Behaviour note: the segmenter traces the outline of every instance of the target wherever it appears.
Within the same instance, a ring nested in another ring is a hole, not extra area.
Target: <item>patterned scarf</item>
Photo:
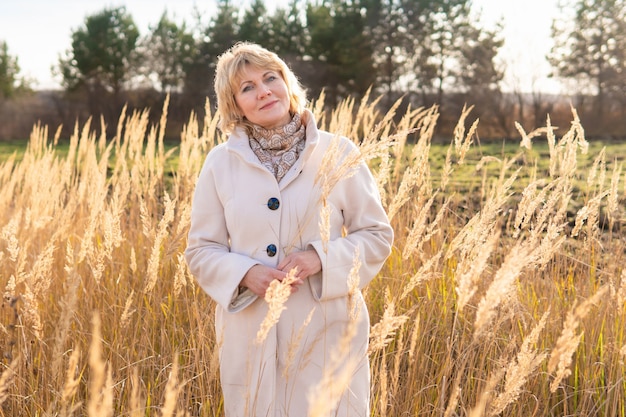
[[[305,145],[305,127],[302,123],[300,115],[296,113],[290,122],[284,126],[272,129],[266,129],[255,125],[252,130],[249,140],[250,146],[261,162],[269,171],[273,173],[278,183],[293,165],[294,165]]]

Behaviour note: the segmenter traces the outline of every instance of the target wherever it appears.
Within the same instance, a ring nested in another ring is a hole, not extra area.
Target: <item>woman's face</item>
[[[290,122],[291,116],[289,112],[290,104],[290,100],[286,83],[278,72],[271,70],[256,68],[250,65],[246,65],[241,75],[240,82],[235,93],[235,101],[245,117],[251,122],[264,128],[269,129],[285,125]]]

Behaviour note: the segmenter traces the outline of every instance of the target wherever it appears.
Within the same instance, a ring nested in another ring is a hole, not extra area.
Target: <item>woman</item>
[[[369,367],[367,355],[369,320],[360,290],[377,274],[390,253],[393,233],[381,204],[376,184],[367,166],[362,162],[328,191],[322,192],[319,173],[325,153],[337,139],[344,157],[357,148],[351,141],[317,129],[313,114],[304,108],[305,95],[295,76],[282,60],[273,53],[255,44],[240,43],[225,52],[218,60],[215,79],[220,129],[229,135],[227,141],[209,152],[197,182],[193,203],[186,259],[200,286],[216,303],[216,331],[220,353],[220,373],[226,417],[269,416],[307,416],[311,401],[330,401],[330,392],[313,397],[313,390],[328,373],[330,364],[351,319],[350,301],[356,301],[361,310],[356,333],[350,338],[349,353],[343,357],[351,363],[349,385],[343,390],[331,414],[338,416],[365,416],[369,414]],[[295,274],[291,292],[280,318],[261,343],[255,340],[268,310],[264,296],[271,282],[284,280],[290,271]],[[348,282],[357,254],[360,265],[356,295]],[[329,227],[322,231],[320,210],[323,206],[331,209]]]

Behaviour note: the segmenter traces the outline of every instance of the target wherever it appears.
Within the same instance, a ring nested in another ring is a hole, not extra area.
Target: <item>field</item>
[[[384,115],[375,111],[375,101],[347,101],[325,117],[314,104],[322,128],[360,139],[362,155],[373,169],[396,235],[393,253],[377,278],[365,290],[371,321],[372,416],[626,416],[626,274],[625,263],[623,146],[588,143],[574,110],[571,125],[520,133],[515,144],[480,144],[480,122],[473,119],[470,109],[461,114],[455,133],[444,146],[432,144],[438,109],[410,109],[394,124],[394,109]],[[96,136],[89,125],[77,127],[66,146],[45,128],[37,126],[27,146],[16,156],[3,156],[0,166],[0,283],[3,296],[0,318],[0,416],[222,416],[213,315],[214,305],[196,285],[183,260],[194,182],[208,150],[225,139],[215,131],[216,119],[207,106],[207,115],[200,125],[193,114],[176,147],[166,147],[163,142],[166,111],[159,126],[149,126],[147,112],[120,116],[116,137]]]

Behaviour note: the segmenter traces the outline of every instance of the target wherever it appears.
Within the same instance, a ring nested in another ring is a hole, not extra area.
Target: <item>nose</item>
[[[264,86],[258,89],[259,93],[258,97],[261,98],[268,96],[272,94],[270,88],[266,86]]]

